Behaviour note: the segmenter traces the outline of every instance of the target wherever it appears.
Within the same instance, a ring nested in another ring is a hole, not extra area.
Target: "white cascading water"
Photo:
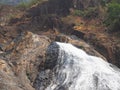
[[[53,71],[55,75],[52,77],[52,81],[50,83],[44,90],[120,90],[120,70],[116,67],[108,63],[102,59],[98,57],[92,56],[85,53],[86,52],[82,50],[77,48],[70,44],[68,44],[56,42],[59,47],[59,55],[58,57],[56,66],[55,66]]]

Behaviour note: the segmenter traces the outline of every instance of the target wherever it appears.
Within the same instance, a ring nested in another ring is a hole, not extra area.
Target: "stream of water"
[[[82,50],[77,48],[70,44],[60,43],[58,42],[56,43],[59,47],[59,51],[57,61],[55,66],[52,70],[52,74],[53,73],[55,74],[52,76],[48,86],[43,89],[38,89],[41,90],[120,90],[120,70],[116,67],[108,63],[102,59],[98,57],[93,56],[86,54],[86,52]]]

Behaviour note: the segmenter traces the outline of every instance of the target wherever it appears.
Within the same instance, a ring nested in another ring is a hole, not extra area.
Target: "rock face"
[[[73,28],[74,24],[68,25],[64,24],[62,21],[60,16],[65,16],[69,13],[69,9],[72,8],[81,9],[85,9],[91,6],[97,6],[99,5],[101,0],[51,0],[43,2],[43,3],[31,8],[24,17],[24,15],[20,22],[18,21],[18,26],[4,26],[6,22],[6,21],[1,24],[0,28],[0,90],[38,90],[44,88],[41,86],[46,86],[49,84],[51,76],[52,72],[49,69],[53,69],[53,68],[56,64],[56,59],[58,56],[59,46],[54,43],[52,43],[51,42],[51,41],[55,41],[69,43],[73,44],[73,45],[86,51],[88,54],[96,56],[101,57],[105,60],[106,60],[104,56],[112,63],[117,65],[120,66],[119,59],[120,61],[120,49],[119,45],[117,45],[113,47],[110,45],[104,45],[103,43],[99,42],[96,41],[96,37],[93,36],[95,35],[89,35],[82,32],[76,31],[73,30]],[[90,42],[94,45],[96,50],[94,50],[94,48],[87,44],[82,40],[80,38]],[[97,49],[100,53],[96,52]],[[40,82],[44,83],[40,85]],[[36,29],[37,25],[39,27]],[[69,36],[65,35],[66,34],[70,35]],[[61,34],[61,32],[64,33],[64,34]],[[51,44],[48,48],[48,46],[51,43]],[[47,69],[47,70],[44,71],[44,69]],[[16,21],[15,19],[15,23],[16,25]],[[23,25],[24,27],[21,26]],[[41,74],[38,73],[40,72]]]
[[[57,45],[52,44],[51,46],[56,46],[54,47],[50,47],[52,48],[48,50],[48,45],[49,45],[51,41],[47,36],[41,35],[37,35],[27,31],[17,31],[14,29],[11,30],[11,32],[9,32],[10,27],[4,28],[0,28],[4,31],[0,33],[1,38],[0,55],[0,90],[33,90],[37,89],[40,85],[38,87],[37,83],[44,81],[44,79],[40,81],[38,77],[40,77],[41,77],[41,75],[39,76],[39,72],[41,72],[45,69],[50,68],[52,69],[56,63],[57,53],[55,52],[58,52]],[[89,45],[86,44],[86,43],[74,36],[68,37],[70,36],[62,35],[63,34],[55,36],[54,35],[54,39],[51,40],[53,41],[66,42],[74,44],[76,46],[85,50],[90,54],[95,55],[101,57],[95,50],[91,49]],[[47,77],[45,80],[52,77],[48,75],[50,74],[45,74],[48,76],[43,76],[45,75],[43,72],[42,77],[46,77]],[[51,49],[55,51],[54,56],[52,55],[54,54],[50,51]],[[48,69],[45,73],[51,73]],[[45,82],[44,85],[46,85],[49,83],[49,79],[46,84]],[[52,57],[53,57],[53,61],[49,60]],[[44,63],[46,59],[47,58],[46,64]],[[50,52],[53,54],[47,53],[45,52]],[[50,56],[50,58],[49,57],[47,57],[45,56]],[[41,87],[42,89],[42,84]],[[15,33],[12,33],[13,32]]]
[[[9,66],[5,60],[1,60],[0,58],[0,90],[17,90],[15,89],[20,90],[24,90],[22,89],[21,89],[21,85],[19,84],[17,79],[12,71],[10,66]],[[32,89],[31,88],[31,90],[32,90]]]
[[[120,50],[120,46],[119,48],[120,44],[118,41],[114,41],[118,39],[119,38],[114,39],[111,37],[110,36],[106,37],[102,35],[100,36],[101,35],[97,36],[96,34],[89,33],[89,35],[86,31],[84,34],[85,34],[83,39],[88,42],[92,44],[98,52],[102,54],[103,56],[107,58],[108,62],[112,63],[113,64],[118,66],[119,68],[120,66],[120,61],[119,63],[120,57],[118,55]]]
[[[34,82],[34,88],[37,90],[45,90],[45,86],[46,87],[50,84],[52,77],[52,71],[51,71],[55,66],[57,64],[57,60],[56,59],[58,58],[59,46],[54,42],[52,43],[51,43],[47,49],[46,55],[46,59],[44,65],[44,67],[40,72],[36,78]]]
[[[0,16],[0,26],[3,26],[8,25],[10,19],[14,18],[17,17],[15,18],[19,17],[20,14],[18,15],[16,14],[20,13],[21,13],[21,11],[9,5],[1,5],[0,3],[0,13],[1,11]]]
[[[29,10],[28,9],[29,15],[34,16],[38,16],[52,14],[56,14],[60,16],[63,16],[68,14],[69,12],[69,8],[73,7],[72,6],[72,0],[50,0],[46,1],[43,1],[42,4],[38,4],[37,6],[33,7]],[[35,13],[30,13],[33,12]]]
[[[100,5],[100,4],[102,0],[73,0],[74,6],[74,8],[79,9],[85,9],[89,7],[94,7]]]
[[[99,53],[93,48],[91,48],[91,46],[86,43],[86,42],[79,38],[74,35],[69,36],[71,37],[64,35],[60,34],[62,35],[57,35],[55,39],[55,41],[61,42],[70,43],[79,48],[85,50],[88,54],[99,57],[103,58],[105,60],[107,59]],[[56,44],[55,46],[57,46]]]
[[[0,60],[0,90],[34,90],[34,87],[33,89],[32,84],[36,77],[38,72],[39,72],[40,68],[39,67],[41,63],[41,67],[45,59],[45,52],[47,47],[49,43],[49,39],[45,36],[39,36],[34,34],[30,32],[22,32],[21,35],[18,36],[8,44],[3,48],[5,48],[0,55],[0,57],[4,60]]]
[[[49,0],[44,2],[41,4],[39,4],[35,7],[33,7],[29,10],[27,11],[31,14],[29,15],[36,16],[43,15],[52,14],[56,14],[60,16],[64,16],[69,14],[70,10],[69,12],[70,8],[81,9],[79,10],[87,9],[89,7],[95,7],[100,5],[103,0]],[[104,2],[110,1],[108,0]],[[35,13],[30,13],[33,12]]]
[[[82,10],[87,9],[89,7],[97,7],[101,5],[102,4],[104,4],[110,2],[112,0],[73,0],[73,4],[74,8]]]
[[[40,72],[34,83],[36,90],[75,90],[90,90],[90,89],[94,90],[98,89],[99,90],[106,90],[110,89],[113,90],[118,89],[120,88],[119,84],[120,85],[119,81],[120,79],[120,73],[119,69],[110,64],[106,62],[102,59],[97,57],[91,56],[87,54],[82,50],[75,47],[70,44],[57,42],[51,43],[47,50],[47,54],[45,64],[45,68],[41,71]],[[112,82],[116,82],[113,86],[113,83]],[[117,83],[117,86],[116,84]]]

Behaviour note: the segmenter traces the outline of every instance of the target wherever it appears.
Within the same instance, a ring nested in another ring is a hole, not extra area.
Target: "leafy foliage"
[[[81,16],[87,19],[97,18],[96,17],[98,16],[98,12],[97,8],[93,7],[89,7],[88,9],[84,10],[74,10],[74,12],[72,14],[76,16]]]
[[[81,10],[74,10],[74,13],[73,11],[72,15],[77,16],[84,16],[85,12]]]
[[[113,3],[108,4],[107,8],[108,6],[108,9],[107,14],[108,12],[107,19],[105,20],[105,24],[110,27],[113,31],[117,31],[120,30],[120,4],[115,2],[111,2]]]

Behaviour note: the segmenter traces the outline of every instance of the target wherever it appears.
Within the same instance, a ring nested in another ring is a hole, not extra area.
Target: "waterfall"
[[[89,55],[84,51],[81,49],[79,49],[74,46],[70,44],[55,42],[57,43],[52,44],[48,49],[48,52],[49,58],[46,62],[46,67],[47,67],[45,71],[41,71],[38,79],[40,80],[38,84],[37,82],[37,86],[40,87],[36,90],[120,90],[120,71],[118,68],[111,64],[105,61],[99,57]],[[52,63],[54,65],[52,66],[51,63]],[[45,82],[47,83],[45,86]],[[57,55],[55,55],[56,52]],[[51,68],[49,67],[53,66]],[[56,57],[57,56],[57,59]]]

